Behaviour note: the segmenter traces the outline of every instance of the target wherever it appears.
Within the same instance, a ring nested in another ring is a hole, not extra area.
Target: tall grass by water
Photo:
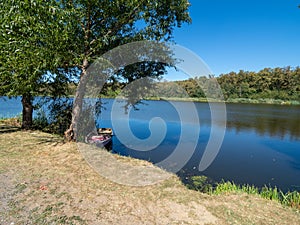
[[[289,206],[295,208],[300,209],[300,193],[296,191],[290,192],[285,193],[276,187],[271,187],[265,186],[261,188],[256,187],[253,185],[246,184],[242,185],[236,184],[230,181],[223,181],[219,183],[213,184],[211,182],[207,177],[203,176],[195,176],[191,178],[191,183],[187,184],[188,188],[199,191],[207,193],[211,195],[217,195],[229,193],[243,193],[262,196],[260,197],[270,200],[276,201],[286,206]]]

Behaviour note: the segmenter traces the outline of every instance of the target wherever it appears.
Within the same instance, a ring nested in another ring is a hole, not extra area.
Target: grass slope
[[[64,143],[60,137],[36,131],[29,132],[21,131],[15,128],[11,129],[2,122],[0,132],[0,224],[300,224],[300,216],[299,211],[283,206],[278,203],[260,198],[259,196],[243,194],[228,194],[213,196],[190,190],[183,186],[177,177],[173,176],[157,184],[139,187],[120,185],[102,177],[89,166],[79,152],[75,143]],[[122,157],[115,155],[116,159],[137,165],[137,160]],[[148,162],[140,162],[145,165]]]

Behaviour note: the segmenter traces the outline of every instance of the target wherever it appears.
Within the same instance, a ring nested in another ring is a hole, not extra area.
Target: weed
[[[195,190],[206,193],[210,193],[212,190],[212,185],[208,178],[209,177],[203,176],[193,176],[190,178],[190,182],[187,185],[188,188],[194,190]]]

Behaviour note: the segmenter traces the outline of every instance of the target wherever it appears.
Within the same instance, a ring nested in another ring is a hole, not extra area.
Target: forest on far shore
[[[225,99],[234,98],[267,99],[293,100],[300,101],[300,67],[293,68],[289,67],[283,68],[266,68],[257,72],[249,72],[241,70],[237,73],[233,72],[226,74],[222,74],[217,78],[218,82],[222,88]]]
[[[153,97],[159,96],[169,98],[186,98],[187,96],[191,98],[206,98],[205,92],[213,96],[216,89],[216,82],[211,82],[216,79],[222,90],[225,101],[231,101],[235,99],[250,99],[254,100],[269,99],[288,101],[293,101],[300,102],[300,67],[293,68],[289,67],[282,68],[267,68],[263,69],[258,72],[252,72],[240,70],[239,72],[231,72],[227,74],[222,74],[217,77],[207,77],[201,76],[181,81],[161,81],[155,84],[159,86],[159,93],[153,93]],[[124,83],[117,83],[108,83],[102,91],[102,96],[109,97],[115,97],[120,93],[122,88],[127,85]]]

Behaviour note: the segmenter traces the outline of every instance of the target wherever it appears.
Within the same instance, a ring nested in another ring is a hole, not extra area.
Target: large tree
[[[79,87],[86,83],[88,67],[100,56],[106,52],[118,46],[135,41],[145,40],[164,41],[170,41],[173,37],[173,31],[175,27],[179,27],[186,22],[190,22],[190,18],[188,12],[189,4],[188,0],[162,0],[158,1],[148,0],[100,0],[65,0],[60,2],[62,7],[69,12],[73,22],[74,28],[78,31],[70,43],[77,46],[72,55],[74,57],[68,65],[76,67],[80,70],[80,78]],[[65,133],[68,139],[75,139],[76,129],[82,107],[83,91],[77,91],[75,97],[73,108],[72,120],[70,129]],[[125,73],[118,73],[130,82],[140,77],[133,73]],[[159,65],[149,64],[148,69],[152,67],[161,71],[153,74],[159,75],[163,68]],[[145,68],[145,65],[136,65],[140,69]],[[143,73],[148,77],[152,73]],[[132,68],[128,71],[133,71]]]
[[[17,96],[22,96],[23,112],[23,128],[30,128],[32,120],[33,97],[39,95],[50,95],[44,90],[49,90],[50,84],[61,84],[53,85],[55,94],[59,94],[59,86],[67,83],[70,70],[76,71],[75,76],[79,74],[79,86],[83,86],[87,78],[87,69],[97,58],[106,52],[118,46],[135,41],[145,40],[166,41],[172,40],[174,27],[179,27],[186,22],[190,22],[188,10],[189,4],[188,0],[162,0],[158,1],[148,0],[53,0],[46,1],[42,0],[31,0],[21,1],[10,0],[0,2],[0,42],[1,46],[0,63],[0,95]],[[131,82],[142,76],[159,76],[164,69],[164,65],[147,63],[138,65],[126,71],[147,70],[147,73],[127,73],[123,71],[118,74]],[[77,90],[73,109],[72,122],[70,128],[66,134],[70,139],[74,138],[74,134],[82,106],[83,93]],[[152,67],[157,73],[151,73]]]
[[[0,3],[0,80],[0,95],[4,95],[12,97],[21,96],[23,109],[22,113],[23,117],[22,124],[23,128],[28,129],[32,127],[33,101],[35,96],[50,95],[60,96],[64,94],[65,88],[68,81],[68,77],[66,72],[67,68],[65,64],[67,53],[71,49],[70,45],[65,45],[68,41],[68,35],[72,35],[72,30],[65,19],[67,12],[61,9],[57,1],[53,0],[48,1],[40,0],[31,0],[21,1],[7,0]]]

